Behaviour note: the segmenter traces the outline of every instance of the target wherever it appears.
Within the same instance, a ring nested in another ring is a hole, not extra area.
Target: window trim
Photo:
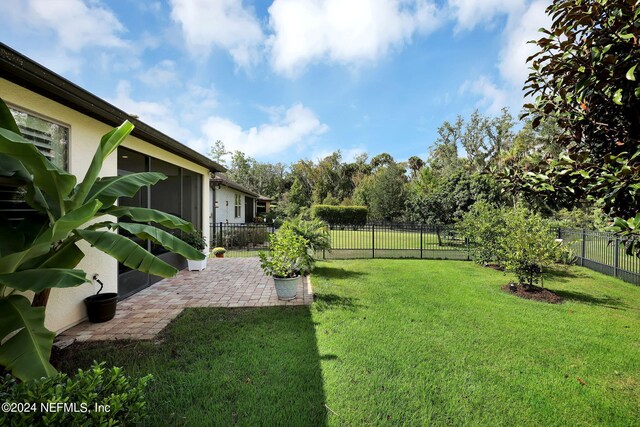
[[[242,216],[242,195],[239,193],[234,193],[235,197],[234,204],[235,211],[234,209],[234,218],[241,218]]]

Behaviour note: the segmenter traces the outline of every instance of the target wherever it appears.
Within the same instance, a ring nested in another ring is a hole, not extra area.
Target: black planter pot
[[[118,293],[106,293],[104,294],[98,294],[87,297],[84,301],[87,308],[88,317],[90,322],[97,323],[105,322],[112,319],[115,315],[118,298]]]

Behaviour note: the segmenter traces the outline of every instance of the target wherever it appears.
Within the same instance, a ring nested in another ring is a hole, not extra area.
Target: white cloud
[[[140,101],[134,100],[131,95],[131,84],[127,81],[120,81],[117,86],[116,97],[107,101],[129,114],[138,117],[138,119],[171,137],[179,141],[183,142],[192,137],[188,130],[181,126],[174,111],[174,107],[168,99],[162,102]]]
[[[497,16],[504,15],[510,15],[522,9],[526,0],[449,0],[449,5],[453,16],[456,21],[456,31],[467,30],[471,30],[480,24],[491,25]]]
[[[490,114],[498,114],[503,107],[513,107],[513,101],[508,91],[498,87],[495,83],[491,81],[485,76],[481,76],[474,80],[465,82],[460,89],[460,94],[465,95],[470,93],[481,97],[476,106],[484,110]]]
[[[260,25],[254,14],[243,7],[241,0],[171,0],[171,18],[181,26],[183,36],[190,51],[196,55],[208,55],[214,46],[227,50],[239,66],[245,67],[257,61],[259,48],[264,38]]]
[[[57,37],[60,47],[73,52],[77,52],[88,47],[122,48],[129,44],[119,35],[127,30],[112,12],[97,2],[86,3],[81,0],[29,0],[25,2],[6,1],[0,7],[0,13],[6,14],[14,25],[24,26],[35,32],[53,32]]]
[[[154,66],[144,71],[138,75],[139,79],[146,84],[152,86],[161,86],[170,83],[179,84],[175,68],[175,62],[168,60],[163,60]]]
[[[275,0],[269,9],[270,25],[274,32],[268,39],[272,64],[276,71],[291,76],[299,74],[307,64],[317,61],[324,60],[351,65],[376,60],[385,54],[392,48],[398,48],[411,41],[412,36],[417,32],[426,33],[438,28],[437,7],[429,0]]]
[[[523,105],[525,100],[522,89],[529,73],[529,65],[525,60],[537,50],[536,46],[527,42],[540,38],[539,27],[549,27],[552,19],[544,12],[551,0],[535,0],[522,8],[511,11],[507,24],[501,35],[503,41],[497,65],[499,79],[490,78],[484,75],[472,80],[466,81],[460,88],[460,94],[473,94],[479,96],[477,107],[486,109],[490,114],[497,114],[502,107],[508,107],[513,112],[519,112]],[[464,2],[467,0],[450,0],[453,1]]]
[[[526,63],[526,58],[532,55],[536,50],[536,45],[526,43],[531,40],[537,40],[542,36],[537,30],[542,27],[549,28],[551,23],[551,18],[545,13],[545,9],[549,4],[549,0],[537,0],[530,4],[526,10],[520,15],[513,17],[503,35],[505,42],[500,54],[499,67],[500,73],[505,81],[514,86],[521,88],[524,84],[529,73],[529,64]]]
[[[277,117],[273,117],[271,123],[245,129],[231,120],[222,117],[214,116],[206,120],[202,126],[202,132],[206,140],[210,142],[217,140],[223,141],[227,149],[231,151],[239,150],[250,156],[262,158],[272,156],[293,148],[298,148],[302,145],[306,145],[316,137],[328,131],[328,126],[322,123],[313,111],[300,104],[295,104]]]

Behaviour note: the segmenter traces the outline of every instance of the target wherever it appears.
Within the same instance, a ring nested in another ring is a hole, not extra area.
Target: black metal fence
[[[470,259],[469,244],[455,230],[453,226],[437,226],[421,224],[395,223],[371,223],[364,225],[329,225],[333,249],[317,254],[317,258],[326,259],[406,258],[465,260]],[[640,286],[640,258],[626,254],[624,246],[615,234],[590,230],[560,228],[553,231],[561,239],[572,248],[580,265]],[[233,224],[220,223],[211,225],[211,247],[222,246],[228,250],[228,256],[237,257],[257,256],[258,251],[269,249],[269,235],[277,230],[275,226],[267,224]]]
[[[316,254],[318,258],[327,259],[400,258],[469,260],[469,246],[455,231],[452,226],[433,226],[417,224],[387,223],[374,223],[363,225],[330,225],[332,249]],[[228,256],[256,256],[258,251],[269,249],[268,236],[276,230],[275,226],[264,224],[233,224],[219,223],[211,225],[211,247],[220,246],[227,248]]]
[[[582,229],[568,229],[560,228],[557,232],[559,238],[571,247],[578,260],[578,264],[598,272],[622,279],[627,282],[640,285],[640,258],[626,254],[624,245],[616,235],[611,233]]]

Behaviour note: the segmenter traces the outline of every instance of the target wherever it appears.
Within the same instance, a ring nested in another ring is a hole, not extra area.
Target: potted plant
[[[213,249],[212,252],[217,258],[224,258],[224,254],[226,253],[226,249],[222,247],[217,247]]]
[[[118,293],[107,293],[101,294],[104,285],[102,281],[98,279],[98,275],[94,273],[93,280],[96,281],[100,286],[100,287],[97,293],[84,299],[87,310],[88,320],[93,323],[102,323],[111,320],[115,316],[118,298]]]
[[[195,249],[207,255],[205,251],[207,244],[202,232],[200,231],[194,231],[196,232],[187,233],[183,234],[183,239],[187,244],[191,246]],[[197,260],[187,259],[188,269],[190,271],[201,271],[205,269],[207,264],[207,256],[201,260]]]
[[[280,300],[291,300],[296,298],[297,291],[297,287],[301,280],[301,275],[305,273],[308,268],[306,254],[307,241],[302,237],[289,228],[283,228],[270,236],[270,249],[268,253],[263,251],[260,252],[261,266],[267,275],[273,276],[277,295]]]

